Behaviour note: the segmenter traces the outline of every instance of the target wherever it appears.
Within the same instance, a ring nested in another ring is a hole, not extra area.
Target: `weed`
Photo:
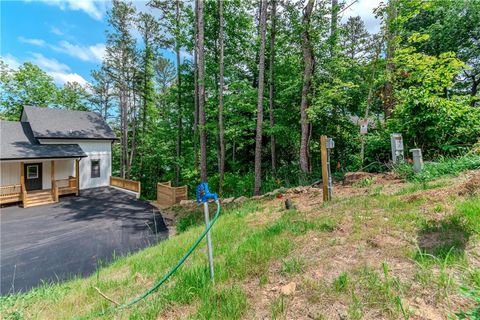
[[[275,320],[279,318],[279,316],[284,315],[285,311],[285,304],[284,297],[285,296],[281,295],[279,297],[274,300],[271,306],[272,320]]]
[[[454,287],[455,283],[448,268],[451,262],[455,260],[454,256],[452,255],[454,251],[454,247],[451,247],[447,254],[442,258],[424,252],[419,248],[417,248],[417,254],[415,257],[416,262],[421,271],[416,273],[423,276],[419,280],[425,285],[431,286],[432,282],[436,287],[437,298],[442,297],[448,297],[449,293]],[[430,267],[435,264],[440,267],[438,274],[434,275],[430,269]]]
[[[352,292],[351,301],[351,302],[348,307],[348,317],[353,320],[361,319],[363,316],[362,303],[354,292]]]
[[[334,291],[339,292],[344,292],[347,290],[348,282],[348,275],[346,272],[342,272],[334,281],[333,283],[333,287]]]
[[[373,177],[367,177],[365,178],[360,180],[353,183],[353,186],[359,188],[365,188],[370,186],[375,182],[375,178]]]
[[[247,299],[243,290],[235,286],[223,288],[216,290],[208,290],[201,297],[201,303],[198,309],[197,318],[200,319],[240,319],[246,310],[247,306]]]
[[[467,170],[480,169],[480,155],[471,154],[457,158],[440,158],[435,161],[437,162],[426,162],[423,169],[420,173],[414,173],[412,167],[405,163],[394,167],[394,171],[400,176],[408,180],[418,181],[421,182],[430,181],[441,176],[450,175],[456,176],[461,172]]]
[[[471,310],[467,311],[460,311],[456,313],[457,318],[463,320],[468,320],[466,319],[473,320],[479,320],[480,318],[480,290],[471,289],[465,288],[467,287],[462,287],[461,289],[461,293],[466,297],[472,300],[474,300],[473,301],[475,305]]]
[[[294,257],[290,259],[286,259],[282,260],[282,264],[281,271],[282,274],[290,274],[301,273],[304,269],[305,264],[303,259]]]
[[[471,228],[465,223],[465,219],[460,215],[456,214],[457,215],[450,215],[439,221],[427,221],[418,233],[418,241],[421,252],[429,254],[426,257],[434,256],[443,261],[447,256],[451,256],[451,261],[463,259],[464,251],[471,234]]]

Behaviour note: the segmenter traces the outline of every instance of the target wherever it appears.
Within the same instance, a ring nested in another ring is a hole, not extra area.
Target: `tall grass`
[[[395,172],[402,177],[410,181],[424,182],[433,180],[439,177],[449,175],[455,176],[463,171],[480,169],[480,155],[475,154],[472,154],[461,157],[455,158],[450,158],[442,157],[433,162],[425,162],[423,170],[418,173],[414,173],[411,165],[407,164],[401,164],[393,168],[394,172]]]

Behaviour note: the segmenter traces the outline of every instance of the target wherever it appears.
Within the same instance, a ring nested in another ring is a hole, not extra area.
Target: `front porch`
[[[79,192],[79,159],[60,159],[58,160],[19,162],[2,163],[2,185],[0,185],[0,204],[4,204],[20,202],[24,208],[58,202],[61,195],[73,194],[78,196]],[[19,181],[14,184],[4,184],[5,181],[11,181],[13,180]]]

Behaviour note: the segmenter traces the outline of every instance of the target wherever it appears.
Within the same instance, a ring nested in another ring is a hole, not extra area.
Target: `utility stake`
[[[208,183],[204,182],[197,186],[196,191],[196,199],[197,203],[203,203],[206,229],[210,225],[209,213],[208,200],[213,199],[218,203],[218,197],[216,193],[210,193],[208,187]],[[213,254],[213,250],[210,229],[207,234],[207,243],[208,255],[210,274],[212,282],[214,282],[214,271]]]
[[[206,237],[207,239],[208,256],[209,264],[210,274],[212,282],[214,282],[214,274],[213,255],[213,251],[211,239],[211,233],[209,230]],[[210,223],[208,201],[207,201],[203,203],[204,209],[205,223],[206,227],[208,227]]]
[[[330,150],[334,148],[334,142],[332,138],[328,138],[324,135],[320,136],[321,156],[322,173],[323,193],[323,200],[328,201],[332,199],[333,191],[333,180],[331,176],[330,161]]]

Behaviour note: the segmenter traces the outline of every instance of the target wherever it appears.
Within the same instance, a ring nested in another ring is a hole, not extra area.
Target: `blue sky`
[[[0,56],[10,67],[15,68],[20,64],[26,61],[30,61],[36,64],[53,77],[57,86],[69,81],[74,81],[84,84],[90,81],[90,71],[98,67],[101,63],[103,57],[106,39],[105,31],[107,27],[106,18],[106,13],[110,5],[110,1],[92,0],[0,0]],[[344,12],[344,18],[350,15],[360,15],[364,20],[369,31],[378,31],[378,23],[370,12],[381,0],[359,0]],[[134,5],[140,10],[146,10],[146,0],[134,0]],[[167,58],[173,58],[173,54],[164,52]]]

